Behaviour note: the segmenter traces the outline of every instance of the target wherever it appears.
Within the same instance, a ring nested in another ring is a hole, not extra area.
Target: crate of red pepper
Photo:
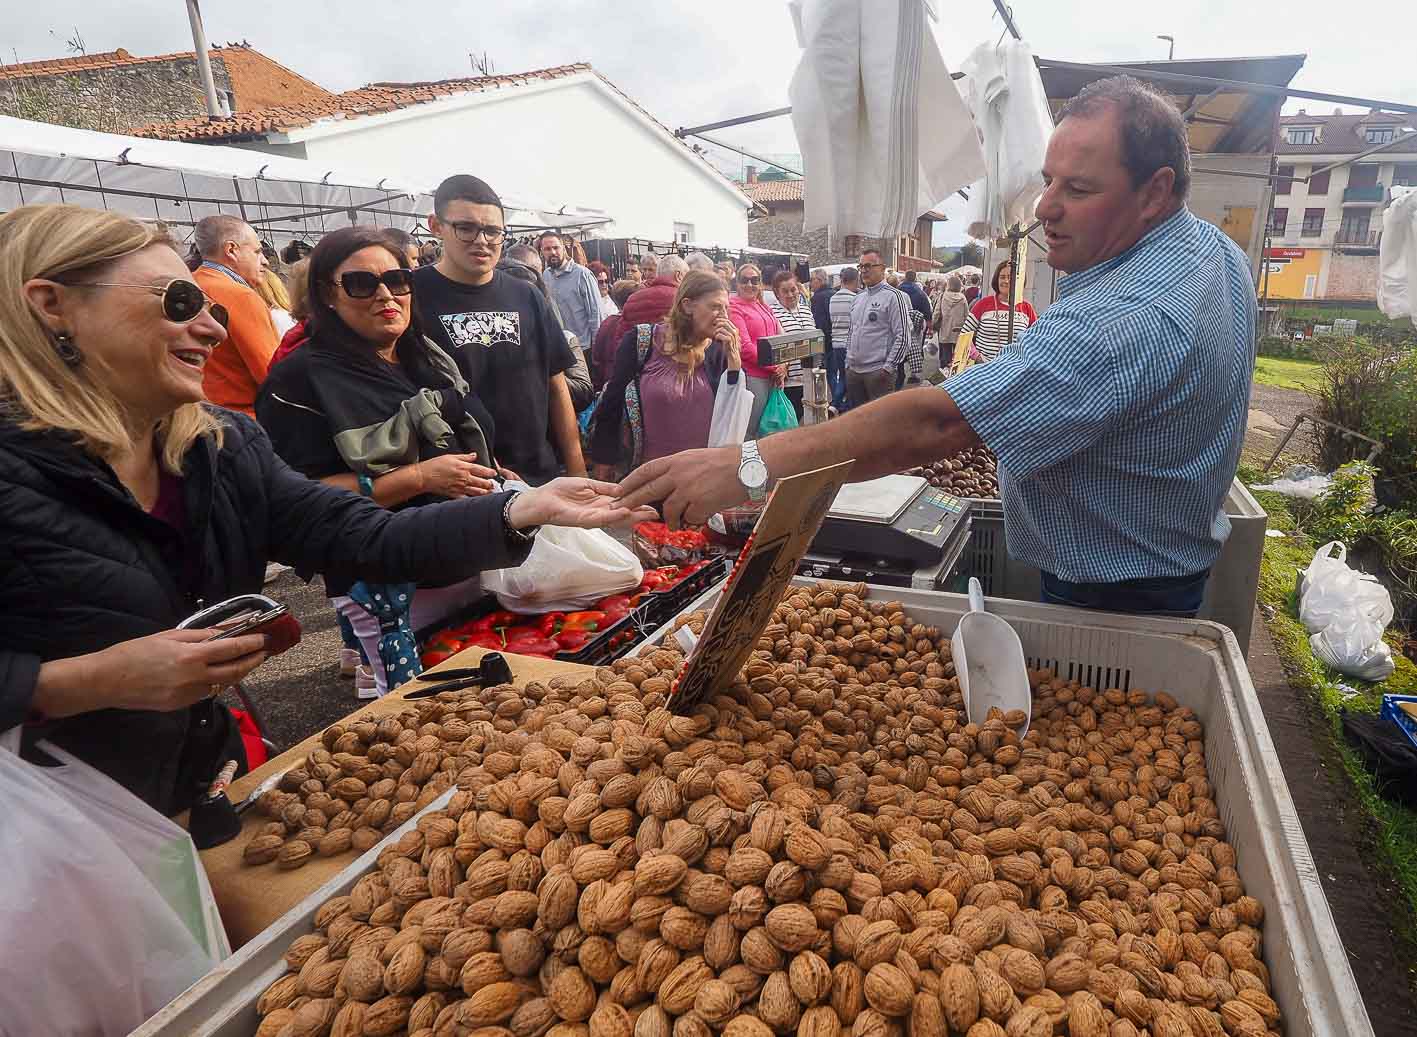
[[[727,560],[719,559],[646,570],[640,586],[630,593],[607,596],[586,610],[526,615],[503,610],[490,611],[442,629],[426,639],[421,656],[424,667],[434,666],[470,646],[597,666],[614,660],[714,583],[726,576]]]
[[[632,545],[636,555],[647,568],[667,566],[686,566],[702,560],[709,554],[709,544],[703,527],[688,527],[672,530],[663,522],[649,521],[635,524],[632,534]]]

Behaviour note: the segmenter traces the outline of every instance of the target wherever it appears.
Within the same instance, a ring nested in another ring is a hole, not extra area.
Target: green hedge
[[[1278,358],[1314,360],[1313,340],[1299,340],[1276,336],[1260,338],[1257,351],[1259,355]]]

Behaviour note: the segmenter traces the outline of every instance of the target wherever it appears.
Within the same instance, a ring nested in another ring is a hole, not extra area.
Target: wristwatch
[[[752,502],[760,502],[765,498],[768,482],[768,471],[758,449],[756,441],[744,441],[741,448],[738,476],[740,482],[748,492],[749,498]]]

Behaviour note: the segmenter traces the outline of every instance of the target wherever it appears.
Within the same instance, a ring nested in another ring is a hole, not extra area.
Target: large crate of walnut
[[[1142,618],[1090,612],[1009,600],[989,599],[989,609],[1007,620],[1020,635],[1029,664],[1092,687],[1164,691],[1195,711],[1205,728],[1206,758],[1216,797],[1245,889],[1265,906],[1264,956],[1288,1037],[1365,1037],[1374,1033],[1330,910],[1245,662],[1231,630],[1212,622]],[[872,586],[870,598],[899,601],[912,619],[951,632],[968,608],[967,597],[951,594]],[[718,591],[710,592],[689,607],[689,612],[710,610]],[[646,645],[657,644],[670,632],[668,627],[647,639]]]

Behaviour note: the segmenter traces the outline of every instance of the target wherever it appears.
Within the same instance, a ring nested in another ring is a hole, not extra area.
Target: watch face
[[[739,470],[740,481],[746,486],[756,488],[764,486],[767,481],[767,470],[763,461],[750,459],[741,464]]]

